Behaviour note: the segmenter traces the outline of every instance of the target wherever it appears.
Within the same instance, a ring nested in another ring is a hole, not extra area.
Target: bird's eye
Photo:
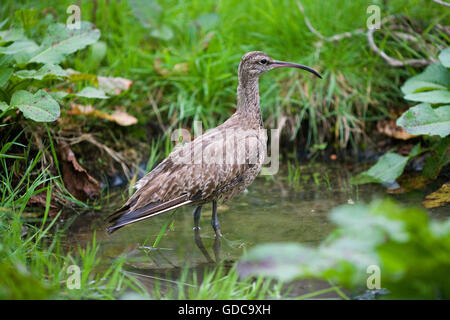
[[[263,59],[259,61],[261,62],[259,63],[263,64],[267,64],[268,61],[265,59]]]

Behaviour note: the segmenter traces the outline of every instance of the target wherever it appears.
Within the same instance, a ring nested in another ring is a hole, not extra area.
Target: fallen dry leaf
[[[425,200],[421,203],[427,208],[431,208],[440,207],[445,205],[450,202],[450,183],[445,183],[436,191],[426,196]]]
[[[407,140],[412,138],[416,136],[414,136],[409,134],[401,127],[397,126],[395,120],[381,120],[377,122],[377,131],[387,136],[397,139],[403,140]]]
[[[107,113],[96,109],[90,105],[83,106],[78,104],[72,103],[72,109],[66,112],[69,114],[91,116],[100,118],[115,122],[122,126],[127,126],[138,123],[138,121],[135,117],[123,111],[117,110],[112,114]]]
[[[167,68],[163,67],[163,63],[161,59],[159,58],[155,58],[154,61],[154,68],[157,73],[162,76],[167,76],[175,74],[187,74],[188,70],[188,63],[185,62],[174,65],[173,69],[171,71]]]
[[[97,76],[99,88],[101,89],[107,93],[111,95],[119,95],[121,92],[126,91],[130,88],[133,83],[134,82],[128,79],[117,77],[109,77]]]
[[[45,208],[46,206],[46,194],[43,192],[40,193],[35,195],[34,195],[31,197],[28,203],[28,205],[37,205]],[[49,217],[55,217],[58,212],[58,208],[55,204],[51,203],[53,202],[53,198],[50,203],[49,214],[48,212]]]
[[[188,63],[178,63],[180,64],[176,64],[173,69],[173,73],[182,74],[186,75],[188,72]]]
[[[153,65],[155,70],[159,75],[166,76],[170,74],[170,72],[167,68],[163,68],[162,65],[162,60],[160,58],[156,58],[154,59],[154,63]]]
[[[127,113],[123,111],[117,110],[119,111],[116,111],[112,114],[110,116],[111,119],[120,125],[124,126],[128,126],[134,124],[136,124],[138,121],[135,117],[130,115]]]
[[[87,198],[92,199],[99,196],[100,192],[100,186],[96,179],[89,175],[85,169],[78,163],[74,153],[70,147],[65,141],[61,141],[58,146],[58,153],[61,165],[61,172],[64,185],[71,194],[76,198],[84,202]]]

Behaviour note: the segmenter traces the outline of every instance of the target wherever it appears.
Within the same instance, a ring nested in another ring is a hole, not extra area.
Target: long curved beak
[[[320,78],[322,79],[322,77],[318,72],[311,68],[304,65],[293,63],[289,62],[279,61],[274,60],[271,64],[273,68],[288,67],[290,67],[302,69],[314,74],[315,75]]]

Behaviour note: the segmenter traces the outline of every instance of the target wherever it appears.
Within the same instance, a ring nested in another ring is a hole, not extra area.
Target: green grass
[[[366,36],[357,35],[341,41],[324,43],[319,50],[315,44],[319,39],[309,31],[295,0],[234,1],[183,1],[179,0],[161,1],[162,11],[152,28],[143,28],[126,1],[100,1],[81,1],[82,18],[94,22],[102,32],[101,40],[106,44],[105,58],[98,58],[94,49],[90,48],[68,60],[67,65],[83,72],[127,77],[136,81],[130,94],[99,103],[99,108],[122,104],[142,122],[157,122],[157,112],[171,128],[190,126],[193,120],[202,120],[205,127],[213,127],[225,119],[233,112],[237,82],[237,67],[241,56],[249,50],[263,50],[277,59],[299,62],[315,67],[324,75],[324,79],[320,81],[299,70],[276,70],[261,78],[261,100],[263,113],[267,127],[274,127],[281,116],[289,117],[284,134],[297,144],[309,146],[327,141],[332,148],[358,147],[372,121],[389,116],[388,110],[404,107],[399,88],[405,76],[416,71],[412,68],[392,68],[368,48]],[[303,0],[302,4],[311,23],[325,37],[365,27],[368,16],[366,11],[369,1],[320,1]],[[433,26],[448,19],[449,13],[436,4],[425,4],[425,0],[393,1],[384,5],[380,3],[382,18],[392,14],[403,14],[416,21],[424,29],[423,36],[431,37],[441,45],[446,44],[430,33]],[[406,42],[389,36],[388,32],[379,34],[377,42],[387,53],[397,58],[426,58],[426,47],[416,51]],[[65,10],[71,1],[51,1],[44,6],[38,2],[26,0],[26,5],[7,2],[0,16],[7,17],[17,7],[38,8],[38,15],[48,6],[54,8],[58,21],[66,22]],[[160,40],[151,36],[151,31],[163,25],[172,29],[173,37],[169,40]],[[149,107],[149,96],[156,97],[160,91],[161,96],[157,102],[158,110]],[[206,14],[217,14],[216,19],[208,23],[204,22]],[[186,72],[176,71],[176,65],[186,64]],[[158,67],[155,58],[160,60]]]
[[[113,299],[127,290],[135,290],[143,294],[143,290],[135,279],[122,272],[122,267],[125,261],[121,256],[110,263],[108,267],[102,266],[98,256],[99,246],[96,242],[94,233],[92,242],[83,248],[75,245],[75,249],[71,250],[64,248],[65,225],[59,221],[61,210],[53,217],[49,216],[51,198],[56,195],[54,189],[58,182],[58,177],[53,176],[46,167],[39,174],[35,175],[35,166],[40,162],[43,152],[39,151],[36,155],[30,154],[30,145],[26,146],[16,141],[20,138],[21,133],[2,146],[0,160],[0,176],[1,180],[0,191],[1,198],[0,213],[0,272],[2,276],[0,280],[0,299],[41,299],[54,298],[58,299],[87,298]],[[79,266],[81,273],[79,289],[70,289],[66,286],[66,282],[70,275],[67,268],[71,265]],[[45,206],[43,217],[35,218],[41,214],[26,206],[31,198],[42,192],[45,196]],[[24,164],[28,165],[20,177],[16,171],[21,169]]]
[[[262,276],[254,277],[241,278],[236,269],[236,263],[230,268],[225,267],[222,263],[212,268],[206,269],[202,274],[197,270],[191,271],[188,266],[185,266],[176,280],[171,280],[155,277],[151,277],[153,281],[152,293],[150,295],[151,299],[164,299],[209,300],[252,300],[275,299],[294,299],[298,300],[307,299],[318,299],[321,295],[332,292],[341,299],[349,300],[349,297],[337,286],[331,285],[327,288],[300,295],[294,291],[294,285],[291,283],[286,283],[272,279],[268,279]],[[147,277],[138,273],[128,272],[134,276]],[[130,295],[129,298],[138,298],[134,295]]]
[[[399,88],[406,78],[420,70],[413,68],[392,68],[370,50],[365,36],[356,36],[337,42],[324,43],[318,51],[316,44],[319,39],[309,31],[295,0],[229,1],[200,0],[194,1],[170,0],[160,2],[163,9],[153,28],[149,29],[142,26],[126,1],[78,1],[81,5],[82,19],[94,22],[101,31],[101,44],[76,53],[64,62],[63,67],[88,73],[129,78],[135,82],[130,92],[95,104],[95,108],[109,110],[119,105],[139,118],[139,125],[128,128],[113,128],[107,123],[91,120],[84,121],[81,132],[98,132],[97,139],[103,143],[117,144],[129,135],[140,141],[152,141],[146,169],[150,170],[173,147],[165,130],[191,126],[194,120],[201,120],[205,129],[215,126],[231,115],[234,110],[238,63],[243,54],[252,50],[262,50],[277,59],[302,63],[318,69],[325,77],[321,81],[297,70],[279,70],[270,72],[261,78],[261,105],[266,127],[275,127],[279,119],[286,117],[284,147],[289,150],[313,149],[326,143],[333,149],[357,148],[363,145],[364,132],[369,132],[373,121],[389,117],[389,112],[405,106]],[[61,129],[58,124],[48,125],[41,148],[31,143],[30,133],[34,129],[25,123],[23,132],[1,137],[0,152],[0,275],[0,298],[116,298],[130,289],[146,296],[139,283],[124,271],[125,258],[119,257],[106,268],[98,258],[99,245],[94,238],[91,244],[66,251],[63,247],[66,226],[50,215],[50,200],[55,196],[85,208],[93,205],[80,202],[69,194],[62,183],[52,133]],[[234,271],[226,272],[220,268],[205,275],[200,285],[173,293],[165,298],[229,298],[252,299],[267,296],[281,297],[279,289],[261,281],[239,280]],[[370,1],[326,1],[302,0],[306,14],[314,27],[326,37],[364,27],[368,16],[365,11]],[[22,25],[30,39],[41,40],[50,20],[65,22],[67,18],[66,9],[73,1],[3,1],[0,10],[0,22],[8,17],[8,24]],[[382,18],[391,14],[401,14],[413,19],[423,30],[422,36],[440,45],[447,44],[431,31],[438,22],[445,25],[450,13],[440,6],[425,0],[393,0],[385,4],[375,1],[381,8]],[[389,54],[397,58],[428,58],[427,48],[422,42],[419,49],[386,33],[376,33],[377,43]],[[81,290],[67,290],[67,267],[72,264],[80,266],[82,273]],[[288,179],[291,185],[298,185],[304,177],[299,166],[288,164]],[[151,31],[163,25],[172,29],[174,36],[169,41],[151,37]],[[27,204],[31,198],[40,193],[45,194],[45,209],[32,210]],[[331,188],[327,173],[308,177],[319,187]],[[20,19],[16,11],[23,8],[36,9],[31,18]],[[209,24],[205,21],[212,12],[218,20]],[[156,247],[164,233],[165,225],[155,242]],[[3,135],[8,131],[2,122],[0,129]],[[79,156],[80,164],[90,158]],[[101,50],[103,44],[107,48],[103,56]],[[163,297],[156,290],[154,298]],[[62,114],[70,107],[67,102]]]

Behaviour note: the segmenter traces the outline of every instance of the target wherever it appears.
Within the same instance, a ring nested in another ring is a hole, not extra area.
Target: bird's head
[[[274,60],[264,52],[257,51],[249,52],[243,56],[239,66],[239,75],[245,77],[257,77],[267,71],[277,68],[284,67],[288,67],[299,68],[307,71],[312,73],[318,77],[322,78],[320,74],[312,68],[299,64],[281,61]]]

